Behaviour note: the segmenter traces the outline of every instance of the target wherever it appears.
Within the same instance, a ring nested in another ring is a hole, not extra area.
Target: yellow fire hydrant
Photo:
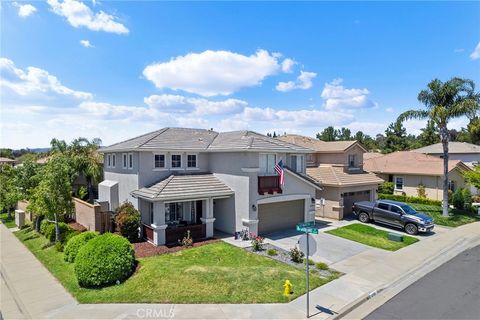
[[[293,286],[289,280],[285,280],[285,282],[283,286],[284,290],[283,294],[285,297],[289,297],[293,292]]]

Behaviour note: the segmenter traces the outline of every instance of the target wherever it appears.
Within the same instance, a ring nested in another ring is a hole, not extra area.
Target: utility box
[[[388,239],[394,241],[399,242],[403,242],[403,235],[395,233],[388,233]]]
[[[15,222],[18,228],[20,228],[24,226],[25,224],[25,212],[22,210],[15,210]]]

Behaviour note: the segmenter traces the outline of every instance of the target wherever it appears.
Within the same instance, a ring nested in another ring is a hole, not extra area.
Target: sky
[[[372,135],[380,133],[405,110],[422,108],[416,96],[433,79],[447,80],[454,76],[472,79],[480,86],[480,2],[193,2],[48,0],[48,1],[1,1],[0,78],[0,146],[13,148],[46,147],[52,138],[71,140],[77,137],[100,138],[107,145],[165,127],[193,127],[227,131],[248,129],[260,132],[295,133],[313,136],[328,126],[345,127]],[[409,133],[418,134],[425,122],[411,121],[405,124]],[[451,122],[450,127],[459,130],[468,121],[462,118]]]

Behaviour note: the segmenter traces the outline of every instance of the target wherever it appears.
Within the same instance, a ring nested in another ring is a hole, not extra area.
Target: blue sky
[[[329,125],[344,126],[370,134],[381,132],[404,110],[421,107],[416,98],[418,93],[432,78],[446,80],[453,76],[469,78],[480,84],[480,2],[434,2],[302,2],[264,2],[204,2],[98,1],[50,0],[46,2],[1,2],[1,147],[45,147],[53,137],[69,140],[79,136],[100,137],[106,145],[166,126],[213,128],[220,131],[250,129],[264,133],[274,131],[312,135]],[[405,124],[410,132],[417,133],[423,122],[413,121]],[[452,128],[464,127],[466,120],[460,119],[450,124]]]

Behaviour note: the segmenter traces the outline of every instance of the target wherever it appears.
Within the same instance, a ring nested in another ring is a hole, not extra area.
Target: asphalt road
[[[365,318],[370,320],[377,319],[480,319],[480,245],[460,254],[451,260],[425,276],[404,290]]]

